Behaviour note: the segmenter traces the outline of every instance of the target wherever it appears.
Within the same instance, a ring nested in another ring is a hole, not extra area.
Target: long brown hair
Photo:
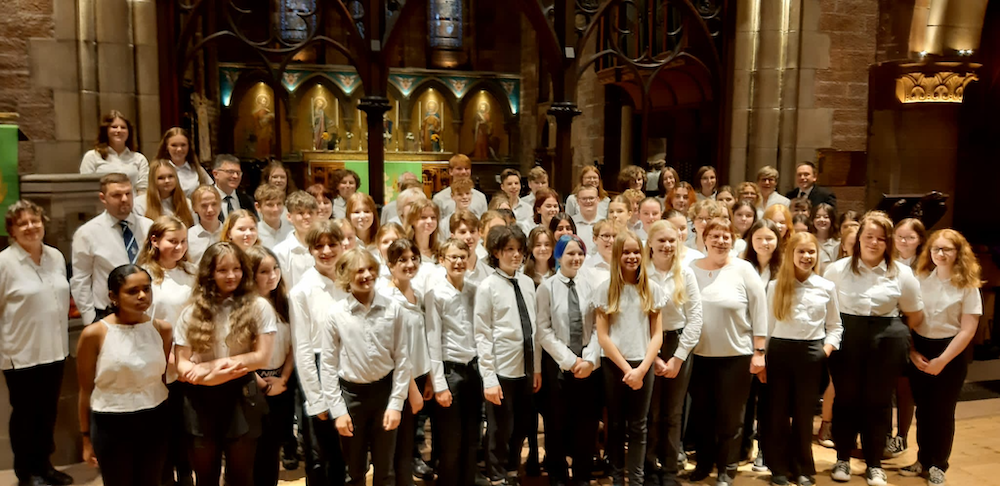
[[[598,184],[597,188],[599,201],[609,196],[603,187],[603,178],[599,169],[593,165],[582,166],[579,178],[580,178],[578,185],[573,189],[572,194],[576,194],[580,187],[583,186],[583,179],[584,175],[591,171],[596,173],[598,177]]]
[[[884,231],[885,241],[886,246],[883,257],[885,263],[887,268],[886,276],[890,277],[895,276],[896,270],[896,266],[893,260],[895,254],[894,243],[894,226],[890,217],[885,212],[873,210],[868,212],[861,218],[851,258],[850,266],[852,271],[855,275],[860,275],[859,263],[861,260],[861,240],[862,234],[865,230],[867,225],[872,224]]]
[[[803,243],[811,243],[817,251],[811,270],[814,274],[819,267],[819,258],[820,250],[818,241],[813,233],[801,232],[795,234],[787,241],[781,258],[782,262],[775,278],[775,290],[772,305],[774,316],[777,321],[784,321],[790,318],[797,279],[795,274],[794,253],[797,246]]]
[[[290,171],[279,160],[271,159],[269,163],[264,168],[261,173],[261,182],[264,183],[270,184],[270,176],[274,171],[279,169],[285,172],[286,178],[285,197],[298,189],[292,179]]]
[[[952,229],[944,229],[933,232],[927,240],[920,254],[916,268],[916,274],[926,279],[936,267],[931,257],[931,244],[942,237],[954,245],[957,252],[950,281],[957,289],[980,288],[983,284],[981,277],[981,267],[969,243],[961,233]]]
[[[273,307],[281,322],[289,324],[289,302],[287,296],[288,292],[285,278],[283,274],[279,280],[277,287],[271,291],[267,298]],[[280,263],[273,251],[261,245],[254,245],[247,249],[245,252],[251,272],[254,283],[256,283],[256,273],[265,259],[269,257],[273,259],[278,270],[281,270]]]
[[[416,222],[420,219],[422,212],[426,209],[431,208],[438,220],[438,224],[435,230],[429,236],[429,248],[433,255],[437,255],[439,247],[438,236],[441,224],[440,217],[440,211],[437,205],[428,199],[421,199],[412,203],[408,212],[404,227],[406,230],[406,234],[402,235],[414,241],[419,245],[419,240],[416,236],[415,227]]]
[[[636,282],[625,282],[621,265],[621,257],[623,253],[624,244],[630,240],[635,241],[639,246],[641,255],[643,248],[642,242],[635,233],[628,229],[624,229],[618,233],[613,245],[608,294],[608,306],[606,312],[608,317],[621,311],[620,300],[626,284],[634,285],[639,296],[642,311],[647,314],[656,310],[653,293],[648,277],[647,267],[640,258],[640,266]]]
[[[356,192],[346,201],[346,217],[354,227],[356,235],[362,241],[365,246],[372,244],[379,229],[380,225],[379,216],[374,201],[369,194],[360,192]],[[354,225],[354,221],[350,218],[350,214],[358,207],[367,207],[372,213],[373,224],[365,231],[361,231]],[[441,223],[439,220],[439,227]]]
[[[524,265],[523,272],[532,279],[537,287],[544,278],[554,274],[555,268],[555,261],[554,254],[555,240],[548,228],[541,226],[537,226],[529,232],[527,248],[525,248],[526,257]],[[538,262],[533,253],[534,248],[541,236],[547,236],[552,247],[553,252],[547,260],[548,270],[547,274],[539,274],[536,270]]]
[[[186,333],[187,341],[194,352],[204,353],[212,349],[215,338],[215,329],[214,317],[226,300],[220,294],[215,279],[215,270],[222,258],[229,256],[235,257],[241,266],[243,274],[240,284],[230,297],[232,301],[229,317],[230,329],[226,342],[230,348],[252,348],[256,341],[257,314],[254,302],[257,296],[252,272],[246,256],[234,243],[219,242],[208,247],[200,262],[195,286],[192,292],[192,311]]]
[[[174,215],[184,223],[188,228],[194,226],[194,218],[186,197],[183,190],[180,186],[180,182],[175,168],[170,164],[166,163],[161,159],[154,159],[149,165],[149,171],[151,186],[146,193],[146,207],[145,216],[150,219],[155,220],[159,218],[163,214],[162,201],[156,186],[156,180],[158,171],[162,168],[171,171],[174,175],[176,183],[176,187],[170,197],[171,203],[174,209]]]
[[[182,231],[186,236],[188,227],[177,217],[168,215],[157,218],[149,229],[147,238],[137,260],[137,264],[143,267],[150,272],[154,284],[160,284],[163,280],[165,271],[159,262],[160,250],[154,245],[154,241],[163,238],[166,233],[172,231]],[[191,267],[186,253],[178,262],[178,268],[187,273],[193,275],[194,271]]]
[[[125,142],[125,147],[132,151],[135,151],[135,133],[133,124],[118,110],[111,110],[102,118],[95,143],[94,149],[102,158],[106,160],[108,156],[109,140],[108,130],[116,119],[120,119],[124,121],[128,131],[128,135]]]

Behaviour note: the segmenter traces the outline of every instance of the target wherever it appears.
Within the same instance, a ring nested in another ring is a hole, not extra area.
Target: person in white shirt
[[[127,176],[134,191],[133,196],[143,196],[148,188],[149,166],[148,161],[144,155],[135,151],[135,141],[133,125],[118,110],[112,110],[102,118],[94,148],[84,154],[80,167],[80,174],[100,174],[121,173]]]
[[[614,484],[624,484],[627,476],[630,484],[643,484],[646,449],[647,421],[653,388],[653,364],[662,344],[662,323],[660,309],[664,299],[661,288],[648,278],[649,267],[643,263],[642,243],[634,233],[626,230],[619,233],[613,247],[611,276],[609,280],[600,284],[593,294],[597,335],[602,352],[602,362],[604,389],[608,411],[608,433],[606,450],[611,466],[611,477]]]
[[[699,462],[689,481],[701,481],[711,473],[713,466],[718,468],[717,486],[731,486],[735,472],[729,468],[732,458],[736,457],[743,423],[744,406],[750,393],[751,376],[763,371],[767,323],[767,307],[764,287],[759,276],[748,262],[730,256],[736,230],[727,219],[715,219],[706,226],[705,231],[708,254],[691,264],[701,292],[704,324],[700,340],[694,351],[695,356],[691,380],[692,410],[697,411],[697,419],[691,425],[698,430],[696,446]]]
[[[516,480],[517,469],[507,469],[513,464],[520,464],[520,459],[511,459],[511,448],[519,449],[521,441],[511,442],[531,432],[527,428],[534,410],[531,397],[541,387],[541,349],[535,334],[535,288],[531,278],[519,272],[526,250],[526,239],[519,227],[514,225],[493,227],[487,235],[487,248],[494,273],[488,276],[477,289],[475,303],[475,336],[480,374],[483,380],[483,393],[487,403],[487,433],[489,440],[486,475],[494,482]]]
[[[289,287],[294,287],[302,277],[305,272],[314,266],[314,261],[307,244],[306,239],[314,220],[318,223],[333,220],[316,220],[317,206],[316,198],[303,191],[297,191],[288,196],[286,203],[288,214],[287,218],[294,230],[281,242],[275,246],[274,251],[278,258],[280,266],[283,270],[283,277],[287,280]]]
[[[777,226],[769,220],[763,219],[756,222],[748,232],[747,237],[749,241],[743,259],[750,263],[760,276],[762,283],[766,284],[776,278],[778,269],[782,262],[782,253],[784,246]]]
[[[5,229],[12,239],[10,246],[0,252],[0,362],[10,395],[11,412],[9,433],[16,477],[22,484],[72,484],[72,478],[52,468],[49,457],[54,449],[53,437],[66,356],[69,352],[68,337],[68,320],[70,296],[64,257],[58,250],[43,243],[46,217],[43,208],[33,202],[21,199],[9,206],[5,215]]]
[[[472,163],[468,156],[461,154],[455,154],[449,161],[449,166],[448,170],[452,183],[464,179],[471,179],[472,173]],[[480,217],[488,210],[488,203],[485,195],[477,189],[473,189],[472,194],[473,199],[470,208],[473,213]],[[440,208],[444,209],[448,201],[451,200],[451,187],[447,187],[434,195],[433,200]]]
[[[399,303],[375,291],[379,264],[370,253],[361,249],[352,249],[339,258],[337,264],[337,286],[348,295],[335,302],[323,327],[323,350],[321,360],[321,381],[323,385],[323,395],[340,436],[347,467],[347,485],[364,486],[370,451],[374,472],[373,484],[388,485],[393,475],[393,459],[397,432],[403,407],[412,381],[408,353],[409,341]]]
[[[99,197],[106,210],[77,229],[73,236],[72,249],[72,277],[70,281],[73,298],[84,322],[89,324],[108,314],[107,277],[113,269],[121,265],[136,262],[142,244],[152,223],[149,219],[136,215],[133,211],[133,195],[132,186],[127,176],[118,172],[102,176]]]
[[[480,246],[481,234],[479,230],[479,219],[469,210],[455,212],[451,217],[449,223],[452,230],[452,238],[462,241],[471,249]],[[479,258],[476,252],[471,252],[466,263],[465,281],[478,285],[493,271],[488,264],[485,259]],[[444,267],[439,265],[436,269],[440,278],[444,278],[446,271]]]
[[[568,196],[565,205],[565,212],[570,216],[575,218],[580,212],[580,207],[577,194],[581,187],[587,186],[597,188],[599,200],[597,204],[597,212],[600,218],[606,217],[610,198],[603,187],[601,179],[600,170],[595,166],[589,165],[581,168],[579,184],[575,187],[573,193]],[[587,238],[581,238],[586,242]]]
[[[451,187],[452,199],[445,204],[440,213],[442,221],[448,221],[452,215],[461,210],[470,210],[472,201],[472,192],[474,188],[472,181],[469,179],[462,179],[452,183]],[[450,229],[447,224],[439,226],[439,240],[444,241],[451,236]]]
[[[222,226],[220,241],[225,242],[230,242],[238,246],[241,250],[245,251],[251,247],[260,244],[257,231],[258,223],[257,219],[253,214],[246,210],[241,209],[233,212],[228,215]]]
[[[730,185],[725,185],[718,188],[716,195],[716,200],[722,207],[725,212],[730,212],[737,201],[735,191]]]
[[[343,292],[336,287],[336,261],[343,252],[343,234],[339,226],[332,220],[319,221],[307,232],[306,243],[315,263],[313,268],[307,270],[289,293],[289,311],[296,371],[305,415],[300,418],[305,459],[305,474],[310,484],[343,484],[345,469],[338,436],[332,424],[323,392],[319,368],[320,355],[323,349],[322,333],[327,314],[335,301],[344,297]]]
[[[549,176],[546,170],[538,165],[530,169],[527,175],[527,179],[529,188],[529,193],[522,198],[529,207],[535,207],[536,193],[542,189],[549,189]],[[559,202],[557,198],[557,206]]]
[[[660,311],[663,330],[663,342],[653,365],[655,378],[650,408],[645,471],[646,477],[663,484],[677,484],[677,475],[683,468],[678,459],[684,452],[681,441],[682,415],[692,369],[690,355],[700,338],[702,326],[702,309],[700,293],[693,270],[684,264],[681,254],[684,246],[675,227],[669,221],[657,221],[650,228],[645,255],[650,281],[658,285],[663,292],[664,298]],[[656,461],[660,463],[661,470],[655,470]],[[649,478],[658,473],[661,478]]]
[[[219,241],[221,236],[222,221],[218,217],[220,213],[220,198],[216,189],[212,186],[203,185],[194,190],[191,197],[193,209],[198,217],[199,223],[188,229],[188,260],[197,265],[207,248],[212,244]]]
[[[895,227],[894,234],[894,245],[896,252],[895,259],[902,264],[915,268],[917,263],[917,259],[921,254],[926,241],[926,230],[924,225],[919,219],[913,218],[907,218],[898,222]]]
[[[409,206],[403,228],[407,233],[407,237],[415,242],[420,250],[422,262],[433,263],[436,258],[440,242],[438,232],[440,214],[438,206],[428,199],[421,199],[416,201]]]
[[[579,273],[586,256],[584,243],[575,234],[562,237],[556,245],[555,254],[559,269],[554,277],[544,280],[537,290],[537,339],[545,352],[542,358],[543,380],[546,384],[542,410],[546,428],[547,470],[553,484],[568,484],[569,478],[566,456],[572,457],[574,484],[589,484],[600,416],[601,374],[593,372],[600,366],[600,347],[594,325],[593,308],[590,304],[594,290],[591,283]]]
[[[374,200],[368,194],[362,193],[356,193],[348,199],[346,211],[348,219],[355,232],[359,245],[366,248],[373,244],[380,225],[377,216],[378,215]]]
[[[257,226],[258,239],[262,245],[272,250],[290,234],[293,229],[291,223],[283,216],[286,212],[284,203],[285,195],[282,190],[269,184],[261,184],[254,193],[255,207],[262,218]]]
[[[306,188],[305,191],[316,199],[317,203],[317,213],[314,219],[318,221],[333,219],[333,199],[335,199],[335,193],[324,184],[317,183]],[[287,216],[287,207],[285,213]]]
[[[172,341],[172,329],[170,323],[150,317],[147,312],[152,304],[152,288],[150,275],[138,265],[128,264],[112,270],[107,283],[113,312],[82,331],[77,347],[77,372],[80,396],[78,408],[83,441],[83,460],[93,466],[100,464],[103,484],[110,486],[125,486],[160,483],[168,451],[170,416],[167,404],[168,392],[164,382]]]
[[[687,217],[677,210],[668,210],[664,215],[663,219],[671,223],[678,232],[682,242],[688,241],[689,227]],[[705,254],[699,251],[692,249],[685,244],[680,250],[679,255],[683,258],[682,265],[686,267],[692,262],[699,259],[704,258]]]
[[[723,206],[712,199],[701,199],[691,206],[687,214],[693,230],[686,243],[691,248],[703,252],[706,250],[704,238],[704,229],[711,220],[717,218],[728,217],[728,212]],[[734,257],[739,256],[734,253]]]
[[[629,200],[624,195],[619,195],[612,199],[609,207],[607,219],[615,222],[625,227],[629,227],[640,236],[640,239],[644,239],[646,233],[643,229],[643,225],[640,219],[637,227],[630,227],[631,220],[633,213]]]
[[[835,208],[825,203],[821,203],[812,209],[811,219],[820,248],[820,268],[825,269],[828,264],[836,260],[838,255],[840,243],[840,229],[837,223],[837,217]]]
[[[591,251],[584,263],[584,267],[581,271],[585,276],[595,287],[610,279],[610,273],[612,266],[612,255],[614,242],[618,234],[626,230],[623,226],[608,219],[599,221],[594,227],[595,235],[590,244]],[[585,246],[585,251],[589,248]],[[589,242],[584,241],[585,245]]]
[[[196,188],[200,185],[213,185],[213,180],[202,166],[197,156],[191,146],[189,134],[184,128],[174,127],[167,130],[161,139],[155,159],[162,161],[167,161],[174,166],[177,172],[178,183],[186,196],[190,197]]]
[[[944,485],[955,433],[955,409],[967,372],[967,362],[962,356],[975,334],[983,311],[981,289],[981,268],[969,243],[959,232],[946,228],[932,234],[919,258],[916,270],[925,306],[925,320],[916,326],[912,326],[913,346],[910,351],[910,378],[919,425],[917,462],[900,470],[903,476],[928,475],[928,484],[934,486]]]
[[[479,232],[481,239],[480,244],[476,245],[473,249],[478,259],[484,261],[488,261],[488,253],[485,244],[486,237],[491,229],[496,226],[502,226],[508,223],[503,214],[495,210],[489,210],[480,217]],[[575,233],[575,225],[574,230]]]
[[[501,187],[503,191],[508,197],[510,201],[512,210],[518,222],[525,221],[529,221],[533,219],[533,200],[530,204],[520,198],[521,187],[521,175],[519,171],[511,168],[507,168],[502,171],[500,176],[501,180]]]
[[[811,233],[797,233],[786,243],[781,265],[774,280],[767,284],[768,320],[768,339],[766,355],[766,377],[769,407],[760,411],[760,415],[767,415],[767,420],[761,422],[768,427],[767,466],[772,472],[772,484],[783,485],[793,481],[797,484],[815,484],[816,469],[812,453],[813,420],[817,392],[820,388],[827,358],[839,347],[843,332],[836,289],[833,283],[816,274],[820,259],[819,243]]]
[[[862,439],[862,451],[867,465],[866,478],[869,486],[885,486],[887,477],[881,463],[887,436],[891,430],[892,395],[898,379],[905,371],[910,338],[908,330],[900,315],[904,314],[911,329],[919,327],[923,319],[923,303],[918,282],[910,268],[893,260],[893,223],[886,214],[878,211],[870,211],[862,218],[852,257],[833,262],[825,271],[824,277],[836,284],[845,331],[840,351],[829,358],[829,365],[836,396],[833,408],[833,438],[838,454],[831,474],[834,481],[845,482],[850,480],[850,455],[860,431]]]
[[[593,242],[594,225],[603,217],[599,214],[598,207],[598,201],[599,193],[597,188],[590,186],[581,186],[576,193],[576,199],[579,203],[579,213],[573,217],[576,229],[576,234],[585,242]]]
[[[138,214],[154,220],[162,215],[175,216],[180,219],[189,227],[194,226],[194,218],[189,201],[182,189],[178,185],[177,170],[168,162],[157,159],[150,164],[150,173],[153,178],[153,186],[147,191],[145,195],[137,199],[134,211]]]
[[[418,179],[416,175],[408,171],[400,174],[397,180],[397,195],[412,187],[422,188],[422,182]],[[387,203],[383,206],[380,218],[380,224],[384,225],[394,220],[399,220],[400,216],[398,211],[397,200],[394,200]]]
[[[661,202],[665,209],[670,207],[669,200],[669,195],[680,180],[679,176],[675,169],[671,167],[664,167],[660,172],[657,188],[657,197]]]
[[[220,222],[232,212],[240,209],[245,209],[257,216],[253,198],[238,187],[242,181],[243,173],[240,160],[235,156],[228,154],[221,154],[216,157],[213,167],[213,175],[215,179],[215,187],[218,192],[221,203],[219,216]]]
[[[696,195],[697,201],[708,199],[715,200],[717,185],[717,176],[715,168],[710,166],[703,166],[698,169],[694,178],[694,182],[698,185]]]
[[[779,178],[779,173],[773,166],[764,166],[756,173],[756,183],[760,190],[760,194],[763,204],[763,210],[778,203],[786,206],[790,206],[790,199],[777,192],[777,186]]]
[[[331,180],[331,187],[335,188],[337,194],[333,201],[333,210],[332,217],[336,219],[346,218],[347,214],[347,201],[361,186],[360,176],[352,170],[346,169],[339,169],[333,172]]]
[[[541,227],[537,227],[530,232],[528,236],[527,255],[522,269],[523,273],[531,278],[537,288],[543,280],[554,275],[556,270],[556,264],[553,251],[555,245],[555,241],[551,233],[547,228]]]
[[[651,226],[656,222],[662,219],[663,213],[663,208],[658,199],[652,197],[648,197],[639,202],[639,220],[641,223],[641,232],[637,232],[641,239],[648,236]]]

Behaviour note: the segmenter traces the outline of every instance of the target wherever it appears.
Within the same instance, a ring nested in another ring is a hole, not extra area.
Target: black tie
[[[525,365],[525,372],[530,384],[533,377],[534,372],[533,367],[533,349],[532,330],[530,318],[526,304],[521,290],[517,282],[516,278],[508,278],[513,286],[515,293],[520,319],[523,338]]]
[[[583,321],[579,303],[579,298],[575,287],[575,283],[572,278],[567,282],[568,292],[569,333],[570,339],[569,347],[571,351],[579,357],[582,353],[583,346],[582,342],[583,332]]]
[[[232,213],[234,209],[232,202],[232,195],[227,195],[223,199],[227,206],[227,210],[225,215],[220,213],[219,218],[220,222],[224,222],[225,217]]]
[[[138,245],[133,233],[130,229],[126,221],[123,220],[118,222],[122,229],[123,235],[123,240],[130,263],[134,264],[139,250]]]

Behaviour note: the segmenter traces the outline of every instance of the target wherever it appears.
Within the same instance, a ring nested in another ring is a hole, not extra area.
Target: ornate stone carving
[[[896,81],[896,95],[900,102],[905,103],[962,103],[964,96],[964,91],[967,85],[973,81],[978,80],[978,76],[970,72],[964,73],[948,72],[928,73],[916,72],[899,75]]]

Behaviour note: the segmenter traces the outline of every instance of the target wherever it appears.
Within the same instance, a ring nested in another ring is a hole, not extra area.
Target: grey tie
[[[569,346],[571,351],[577,356],[581,356],[583,347],[582,339],[583,337],[583,323],[578,294],[575,288],[575,283],[571,277],[567,283],[568,291],[568,304],[570,341]]]

